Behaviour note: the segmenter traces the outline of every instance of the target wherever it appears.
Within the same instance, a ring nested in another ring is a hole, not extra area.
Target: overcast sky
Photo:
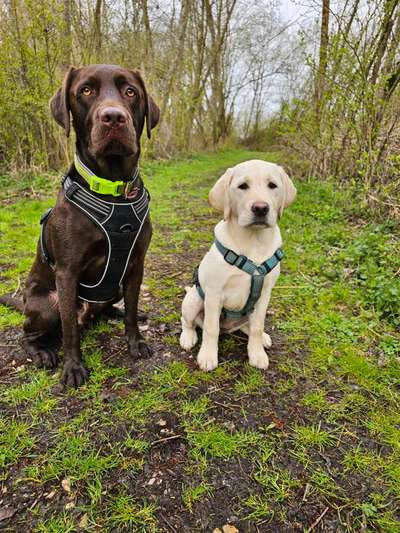
[[[281,13],[284,19],[290,22],[299,21],[297,20],[302,19],[305,17],[310,18],[315,18],[316,14],[315,10],[309,6],[309,2],[302,0],[281,0]]]

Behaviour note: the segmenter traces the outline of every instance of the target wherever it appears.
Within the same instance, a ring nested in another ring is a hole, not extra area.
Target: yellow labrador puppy
[[[280,270],[279,263],[283,256],[281,235],[277,222],[282,213],[295,199],[296,189],[288,176],[280,166],[260,160],[251,160],[239,164],[227,170],[210,191],[209,198],[210,204],[223,213],[224,219],[216,225],[214,243],[201,262],[195,274],[194,285],[186,289],[186,295],[182,304],[182,332],[179,340],[183,349],[190,350],[197,342],[196,325],[203,328],[202,343],[197,359],[200,368],[209,371],[218,367],[218,339],[220,330],[230,332],[240,329],[248,335],[248,351],[249,363],[256,368],[267,369],[269,362],[265,349],[272,345],[270,336],[264,332],[264,321],[272,289],[276,283]]]

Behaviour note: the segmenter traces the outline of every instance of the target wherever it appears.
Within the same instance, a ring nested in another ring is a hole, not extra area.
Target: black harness
[[[107,241],[108,246],[106,266],[97,283],[91,285],[79,283],[78,295],[80,299],[90,302],[103,303],[111,300],[120,294],[120,290],[131,254],[149,211],[149,203],[150,197],[148,192],[142,184],[134,202],[125,203],[116,203],[108,202],[99,198],[66,175],[63,181],[63,186],[67,200],[94,222],[102,231]],[[40,245],[43,260],[54,269],[54,265],[48,253],[45,241],[45,224],[52,210],[50,208],[41,218],[40,222],[41,226]]]

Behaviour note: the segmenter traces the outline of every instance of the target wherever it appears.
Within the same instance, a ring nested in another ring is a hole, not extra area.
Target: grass
[[[82,349],[91,374],[88,383],[76,391],[58,391],[59,373],[46,373],[26,363],[15,334],[23,320],[20,314],[0,307],[0,349],[4,363],[0,380],[0,489],[4,504],[20,508],[10,527],[41,532],[96,531],[210,531],[232,521],[239,530],[260,531],[307,530],[328,506],[329,510],[320,523],[321,530],[400,532],[400,448],[399,387],[400,383],[399,284],[399,228],[391,221],[377,223],[352,186],[338,188],[337,182],[297,181],[298,198],[280,220],[285,252],[281,276],[272,296],[268,328],[274,344],[270,352],[271,369],[264,373],[247,365],[245,339],[235,335],[220,338],[220,366],[211,374],[198,370],[192,356],[179,350],[179,305],[194,268],[212,241],[212,229],[217,219],[205,200],[210,187],[226,168],[242,160],[259,157],[279,161],[279,154],[259,154],[238,149],[173,161],[144,163],[141,168],[152,197],[153,239],[146,262],[145,282],[140,307],[150,314],[148,335],[155,352],[153,359],[133,363],[127,358],[121,322],[113,321],[96,323],[82,338]],[[0,182],[0,197],[9,200],[0,211],[0,292],[14,291],[30,269],[38,235],[40,213],[53,204],[58,179],[53,176],[28,176],[15,183],[6,177]],[[61,488],[64,479],[69,479],[71,493]]]
[[[188,486],[183,488],[182,493],[182,500],[185,507],[191,512],[192,512],[194,505],[200,501],[205,497],[208,497],[212,495],[212,486],[206,483],[202,483],[193,487]]]
[[[111,499],[108,507],[109,513],[107,522],[109,526],[116,528],[117,531],[134,531],[138,533],[150,533],[156,531],[155,520],[154,514],[156,509],[155,504],[149,504],[145,502],[139,503],[130,495],[122,492]]]

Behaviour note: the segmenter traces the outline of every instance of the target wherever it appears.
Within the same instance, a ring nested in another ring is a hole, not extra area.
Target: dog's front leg
[[[138,258],[133,262],[132,267],[124,283],[124,293],[125,315],[124,319],[125,323],[125,329],[128,345],[128,354],[134,359],[141,357],[150,357],[152,354],[151,350],[144,340],[139,331],[137,322],[138,316],[138,303],[140,288],[143,276],[144,260],[144,256]]]
[[[212,293],[206,290],[204,304],[204,317],[202,342],[200,350],[198,354],[197,359],[199,366],[202,370],[209,371],[215,369],[218,365],[218,349],[219,327],[220,315],[222,307],[222,301],[221,294],[217,293]]]
[[[80,338],[78,326],[76,300],[77,302],[77,290],[78,284],[77,277],[69,270],[63,269],[56,272],[56,284],[62,328],[63,338],[64,362],[61,381],[64,385],[77,387],[83,384],[86,380],[88,376],[88,372],[82,363],[80,344]]]
[[[271,287],[266,287],[263,291],[256,305],[254,311],[249,315],[248,336],[248,356],[250,365],[262,369],[267,369],[269,364],[269,360],[264,348],[263,336],[264,334],[264,325],[266,313],[271,294]]]

